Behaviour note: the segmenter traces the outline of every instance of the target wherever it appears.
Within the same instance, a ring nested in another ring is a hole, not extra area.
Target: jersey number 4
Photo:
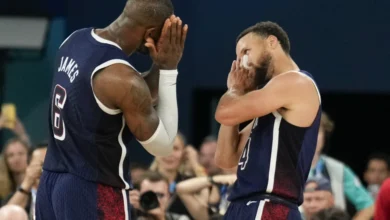
[[[62,111],[65,105],[67,94],[65,88],[64,88],[58,84],[57,84],[54,89],[53,93],[52,108],[52,122],[54,138],[55,138],[62,141],[65,139],[66,133],[65,126],[63,118]]]
[[[251,142],[251,137],[249,137],[247,143],[247,144],[244,149],[239,162],[238,165],[242,171],[243,170],[245,169],[249,159],[250,146]]]

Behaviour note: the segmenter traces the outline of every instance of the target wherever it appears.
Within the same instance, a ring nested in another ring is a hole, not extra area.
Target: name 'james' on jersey
[[[67,38],[61,46],[56,56],[54,73],[53,74],[52,95],[49,120],[50,134],[49,144],[43,168],[49,171],[70,173],[90,181],[127,189],[131,187],[129,173],[129,142],[134,138],[126,125],[121,110],[108,108],[93,94],[92,79],[94,75],[104,68],[119,63],[131,66],[127,61],[127,56],[116,43],[107,40],[100,37],[93,32],[93,28],[86,28],[76,31]]]

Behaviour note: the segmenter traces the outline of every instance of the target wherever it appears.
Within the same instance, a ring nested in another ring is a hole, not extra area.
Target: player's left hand
[[[238,91],[246,93],[255,89],[256,88],[255,81],[255,75],[256,75],[254,71],[243,68],[240,62],[241,61],[238,61],[234,60],[232,64],[230,72],[228,77],[227,86],[229,90],[238,90]]]
[[[161,69],[170,70],[177,69],[178,64],[181,60],[188,30],[188,25],[186,24],[184,25],[182,21],[179,17],[173,15],[166,20],[162,30],[161,35],[157,43],[149,36],[145,45],[149,50],[150,55],[154,63],[158,65]]]

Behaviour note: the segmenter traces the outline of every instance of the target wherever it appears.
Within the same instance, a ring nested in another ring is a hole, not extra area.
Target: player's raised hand
[[[249,70],[245,68],[243,68],[240,62],[241,61],[238,61],[234,60],[232,64],[230,72],[228,76],[227,86],[229,90],[238,90],[238,91],[246,93],[255,89],[256,88],[255,79],[256,74],[253,70]]]
[[[166,20],[159,40],[156,45],[152,38],[148,38],[145,46],[149,49],[150,55],[154,62],[162,69],[170,70],[177,69],[178,63],[180,62],[183,52],[186,38],[188,30],[188,24],[184,25],[180,18],[173,15]]]

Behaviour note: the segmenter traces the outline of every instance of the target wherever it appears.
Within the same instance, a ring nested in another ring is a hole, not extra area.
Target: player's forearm
[[[148,86],[152,97],[153,103],[155,105],[157,104],[158,98],[159,77],[160,75],[159,67],[157,65],[153,64],[150,70],[144,73],[142,73],[142,75]]]
[[[160,70],[159,95],[159,103],[156,110],[158,123],[157,127],[152,136],[148,139],[144,141],[139,141],[144,148],[150,153],[155,156],[167,156],[172,152],[173,148],[173,143],[178,131],[178,114],[176,92],[176,86],[177,70],[163,71]],[[153,120],[153,123],[157,122],[156,120]]]
[[[226,125],[231,125],[232,119],[232,118],[239,113],[234,111],[234,106],[237,101],[240,97],[241,96],[245,94],[245,92],[244,91],[236,90],[229,90],[222,96],[218,104],[216,111],[215,117],[217,121],[221,124]]]
[[[158,95],[159,93],[159,104],[157,108],[157,113],[159,117],[163,123],[166,130],[168,134],[172,139],[172,143],[177,134],[178,128],[178,112],[177,103],[176,82],[178,73],[177,70],[160,70],[160,75],[159,90]]]
[[[229,126],[221,125],[218,136],[218,146],[215,155],[215,163],[220,167],[225,169],[229,169],[237,165],[241,152],[239,152],[238,148],[238,144],[240,140],[239,130],[239,126]]]

